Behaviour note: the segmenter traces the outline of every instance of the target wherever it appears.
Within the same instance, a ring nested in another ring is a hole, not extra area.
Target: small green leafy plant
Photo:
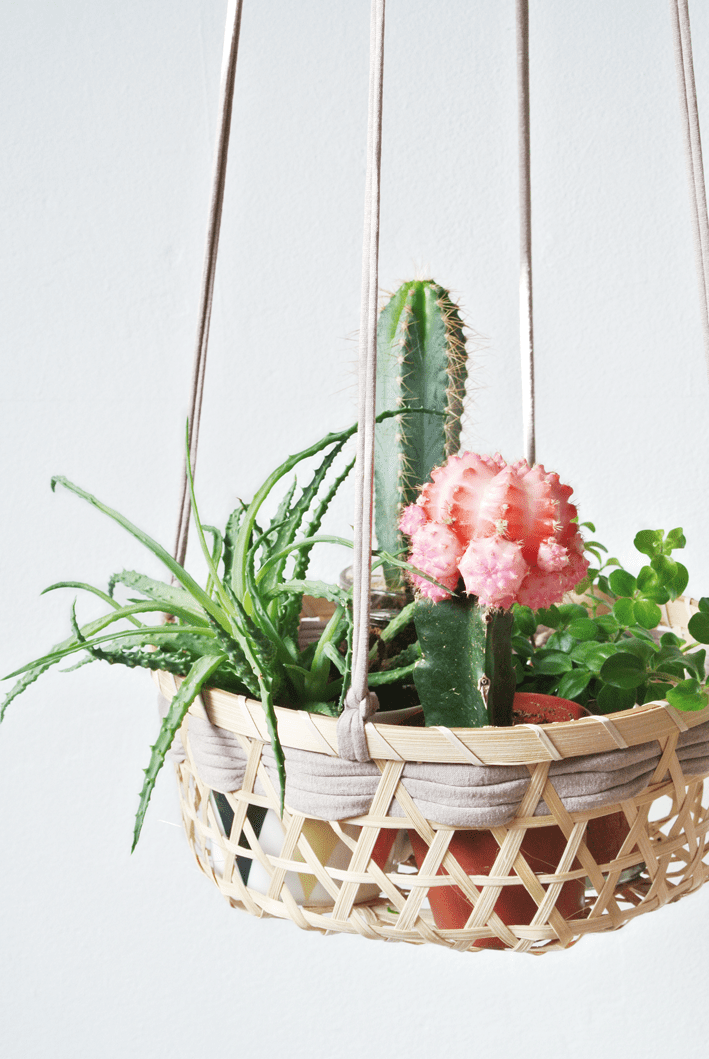
[[[109,608],[102,617],[81,626],[76,618],[76,600],[70,614],[71,634],[54,648],[4,679],[20,677],[1,706],[0,721],[9,703],[52,666],[81,654],[80,665],[97,660],[170,672],[184,678],[162,724],[145,773],[134,832],[134,849],[158,772],[190,704],[206,684],[261,699],[277,763],[283,799],[285,772],[274,707],[278,704],[333,715],[340,713],[348,683],[352,626],[351,592],[307,577],[312,547],[323,542],[352,546],[349,540],[320,533],[321,523],[331,501],[353,467],[353,460],[336,470],[335,462],[357,427],[329,435],[281,463],[257,491],[250,504],[239,503],[222,532],[201,522],[188,457],[187,464],[194,524],[209,575],[204,587],[163,547],[117,511],[63,477],[51,481],[75,493],[119,524],[160,560],[172,576],[173,583],[160,581],[133,570],[113,574],[106,590],[76,581],[59,582],[48,589],[73,588],[98,596]],[[394,684],[409,677],[417,654],[415,644],[398,649],[402,629],[411,619],[411,607],[384,629],[373,648],[371,686]],[[317,643],[299,648],[298,633],[303,594],[331,601],[336,606]],[[295,479],[287,489],[273,518],[262,527],[258,522],[264,504],[282,479],[309,458],[320,458],[307,483],[299,489]],[[113,597],[117,588],[132,594],[123,604]]]
[[[688,570],[671,555],[687,544],[681,528],[666,533],[661,530],[644,530],[635,535],[635,548],[649,560],[634,577],[596,541],[587,542],[586,551],[596,561],[575,591],[584,595],[584,603],[563,603],[534,611],[528,607],[515,605],[512,641],[518,691],[535,691],[575,700],[595,712],[608,713],[663,698],[681,710],[700,710],[708,703],[705,668],[706,650],[698,645],[709,644],[709,597],[699,600],[699,611],[689,620],[688,631],[696,642],[686,644],[671,630],[662,628],[662,605],[678,598],[687,588]],[[595,533],[592,522],[583,525]]]

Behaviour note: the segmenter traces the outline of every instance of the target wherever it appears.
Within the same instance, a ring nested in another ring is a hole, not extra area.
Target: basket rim
[[[458,764],[523,765],[606,752],[668,738],[673,733],[693,728],[709,720],[709,705],[700,711],[682,714],[665,701],[660,700],[601,717],[594,715],[576,720],[535,725],[520,725],[509,728],[496,727],[447,729],[369,722],[366,726],[367,741],[372,760],[386,760]],[[189,715],[206,718],[213,724],[234,734],[266,743],[270,742],[264,710],[259,701],[214,688],[207,688],[189,708]],[[284,747],[316,752],[337,758],[337,718],[311,713],[305,710],[276,706],[279,737]],[[171,698],[182,678],[158,670],[152,675],[163,696]]]
[[[702,711],[681,713],[663,699],[604,716],[594,715],[576,720],[535,725],[519,725],[509,728],[492,727],[451,729],[370,722],[366,726],[367,743],[372,760],[425,762],[454,764],[525,765],[582,756],[636,746],[655,740],[663,741],[678,730],[685,731],[709,720],[709,705]],[[190,715],[205,717],[216,726],[249,739],[269,743],[270,738],[262,705],[259,701],[210,687],[189,708]],[[275,707],[280,739],[284,747],[338,756],[337,729],[338,719],[287,707]],[[697,600],[683,596],[662,606],[662,622],[686,640],[690,639],[687,629],[689,619],[698,609]],[[152,675],[164,697],[171,699],[182,678],[159,670]]]

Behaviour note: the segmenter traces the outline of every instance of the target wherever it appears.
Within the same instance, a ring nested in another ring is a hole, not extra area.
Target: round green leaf
[[[629,690],[640,686],[646,680],[646,667],[643,661],[635,655],[621,651],[608,658],[604,663],[600,672],[601,679],[606,683],[618,688]]]
[[[659,624],[662,617],[660,607],[655,603],[649,600],[634,600],[633,607],[634,618],[638,625],[645,629],[653,629]]]
[[[647,589],[643,592],[643,596],[648,599],[659,605],[662,605],[668,602],[671,597],[670,593],[666,588],[659,585]]]
[[[604,684],[597,693],[596,700],[597,706],[600,712],[604,714],[630,709],[635,705],[635,694],[634,690],[624,690]]]
[[[514,618],[518,628],[521,633],[526,636],[533,636],[537,627],[537,623],[532,610],[528,607],[520,605],[514,605]]]
[[[519,635],[511,636],[511,643],[514,653],[524,659],[530,658],[534,654],[534,649],[529,639],[524,636]]]
[[[559,682],[557,692],[559,696],[564,698],[573,699],[584,691],[591,679],[593,675],[589,670],[578,668],[565,673],[561,678]]]
[[[651,560],[651,564],[658,576],[659,581],[666,587],[671,583],[678,573],[678,564],[666,555],[657,555]]]
[[[616,648],[633,655],[639,658],[645,666],[651,661],[655,652],[654,646],[639,638],[634,637],[632,638],[624,638]]]
[[[686,540],[681,527],[669,531],[667,534],[665,545],[669,550],[676,549],[683,549],[686,545]]]
[[[612,608],[613,614],[621,625],[626,627],[634,623],[634,610],[633,601],[626,597],[622,597],[614,603]]]
[[[560,604],[557,609],[564,623],[568,623],[580,618],[583,619],[588,617],[588,613],[585,607],[579,604]]]
[[[648,565],[642,567],[637,577],[637,585],[639,590],[644,593],[649,589],[655,588],[658,584],[658,578],[657,573]]]
[[[596,626],[608,637],[614,636],[619,630],[619,622],[613,614],[607,614],[598,616],[594,619]]]
[[[601,644],[594,642],[581,642],[571,652],[571,657],[573,661],[597,674],[606,660],[610,657],[617,653],[617,646],[610,644]]]
[[[667,692],[667,699],[670,704],[681,710],[688,711],[695,711],[703,709],[707,705],[708,697],[697,680],[691,678],[683,681]]]
[[[573,668],[573,663],[569,655],[562,652],[555,651],[551,651],[543,654],[541,652],[536,655],[534,659],[534,669],[536,673],[544,675],[558,675],[567,672]]]
[[[551,635],[545,645],[546,649],[550,650],[559,651],[565,653],[569,653],[575,644],[576,640],[570,633],[559,630]]]
[[[652,556],[658,553],[663,537],[663,530],[642,530],[634,537],[634,544],[637,550],[646,555]]]
[[[709,644],[709,615],[700,611],[691,617],[688,624],[688,630],[693,639],[700,643]]]
[[[557,629],[563,624],[561,616],[557,607],[554,605],[548,608],[543,608],[537,611],[537,618],[539,623],[550,628]]]
[[[675,599],[683,594],[687,586],[689,578],[688,572],[685,566],[680,563],[676,563],[677,568],[677,572],[670,582],[666,586],[672,599]]]
[[[599,631],[598,627],[594,621],[587,617],[579,617],[572,621],[568,627],[568,631],[571,636],[578,640],[585,641],[595,640]]]
[[[643,703],[663,700],[667,697],[667,693],[673,685],[665,682],[653,682],[648,685],[643,696]]]
[[[628,597],[632,596],[636,589],[637,585],[636,579],[626,571],[621,569],[616,569],[608,576],[608,583],[613,594],[622,597]]]

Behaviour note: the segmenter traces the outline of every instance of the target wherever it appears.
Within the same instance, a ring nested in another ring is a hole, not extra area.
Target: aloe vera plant
[[[405,546],[398,524],[402,509],[414,501],[418,490],[429,477],[434,468],[458,451],[467,371],[465,339],[461,317],[448,292],[432,280],[416,280],[402,284],[380,313],[377,338],[377,412],[398,411],[405,407],[431,410],[432,414],[410,417],[396,415],[378,427],[375,454],[375,515],[377,540],[380,548],[393,555],[399,554]],[[392,564],[385,564],[384,573],[389,589],[399,589],[403,583],[402,570]]]
[[[52,480],[52,488],[65,487],[118,523],[160,560],[176,583],[170,584],[135,571],[120,571],[110,578],[107,591],[78,581],[63,581],[45,591],[69,588],[90,593],[104,601],[108,610],[102,617],[80,626],[73,606],[70,615],[71,635],[48,652],[4,678],[19,677],[0,708],[0,721],[9,703],[52,666],[80,655],[79,666],[94,660],[168,671],[184,678],[163,722],[145,773],[134,832],[135,847],[155,781],[170,746],[190,704],[206,684],[261,699],[278,767],[282,800],[285,787],[284,759],[277,731],[275,704],[333,715],[339,714],[348,684],[352,622],[351,592],[306,577],[313,545],[326,541],[351,547],[351,540],[320,533],[321,522],[333,497],[350,472],[354,461],[335,464],[357,425],[330,435],[281,462],[258,490],[250,504],[240,504],[229,519],[224,533],[201,522],[187,453],[187,464],[195,530],[209,573],[204,587],[159,543],[118,512],[62,476]],[[303,594],[335,602],[335,610],[317,643],[299,648],[298,629]],[[262,528],[258,523],[263,507],[280,481],[312,457],[319,461],[302,488],[293,480],[273,516]],[[386,668],[371,674],[371,686],[391,684],[410,677],[417,654],[409,650],[387,659]],[[410,611],[381,634],[385,644],[412,615]],[[113,597],[116,590],[132,593],[124,604]]]

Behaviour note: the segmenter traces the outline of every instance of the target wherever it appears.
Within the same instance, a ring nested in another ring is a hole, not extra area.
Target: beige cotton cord
[[[670,0],[671,19],[684,142],[690,191],[691,212],[699,286],[700,306],[707,367],[709,372],[709,220],[708,216],[695,79],[694,73],[688,0]]]
[[[219,128],[213,166],[212,190],[201,289],[199,315],[188,419],[190,461],[194,472],[196,462],[211,314],[227,164],[236,66],[240,33],[243,0],[229,0],[227,11],[221,79]],[[179,564],[184,565],[188,540],[191,505],[186,466],[183,466],[178,524],[173,555]]]
[[[376,335],[377,319],[382,111],[385,13],[385,0],[372,0],[370,30],[370,62],[366,185],[365,196],[359,364],[359,399],[357,463],[358,473],[356,477],[353,568],[353,624],[352,679],[338,727],[338,750],[341,757],[354,761],[369,760],[365,726],[378,707],[377,696],[368,690],[368,665],[373,497],[376,370]]]
[[[535,395],[532,260],[531,195],[531,155],[529,69],[529,9],[528,0],[516,0],[517,54],[519,186],[520,218],[520,350],[524,444],[524,454],[530,466],[534,465],[536,458],[535,431]]]

